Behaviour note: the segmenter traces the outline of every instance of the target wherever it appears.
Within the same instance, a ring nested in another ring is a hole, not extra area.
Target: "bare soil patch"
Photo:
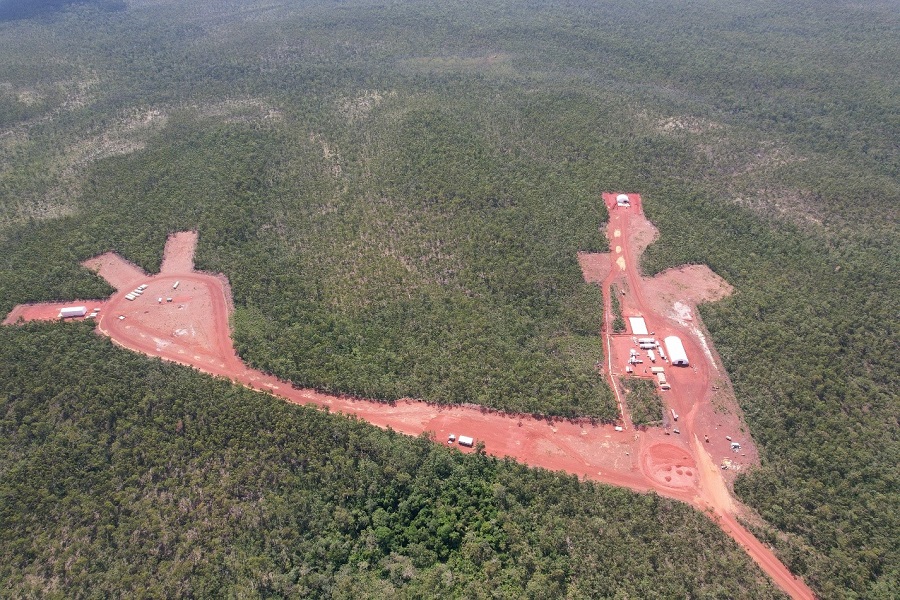
[[[651,300],[655,298],[672,305],[676,302],[680,302],[694,305],[721,300],[731,295],[734,291],[731,285],[705,265],[684,265],[667,270],[646,281],[648,296]]]
[[[20,322],[41,321],[52,321],[59,320],[58,314],[63,307],[86,306],[89,315],[93,309],[104,309],[106,301],[102,300],[90,299],[92,300],[75,300],[64,302],[54,302],[17,305],[2,322],[3,325],[12,325]],[[66,320],[78,321],[85,320],[85,317],[66,318]]]
[[[118,290],[132,289],[138,285],[147,278],[147,274],[138,266],[124,259],[117,254],[109,252],[84,261],[81,265],[95,272],[106,280]]]
[[[189,273],[193,271],[195,250],[198,240],[198,232],[194,231],[174,233],[168,237],[160,270],[161,273]]]
[[[578,259],[585,281],[589,283],[602,283],[610,273],[611,265],[612,262],[610,253],[592,253],[578,252]]]
[[[695,489],[699,478],[695,461],[690,452],[680,447],[667,443],[655,443],[644,453],[643,458],[645,462],[645,471],[660,485],[667,487],[681,489]]]

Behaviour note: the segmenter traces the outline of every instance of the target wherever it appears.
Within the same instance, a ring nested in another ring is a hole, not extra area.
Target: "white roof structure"
[[[648,332],[645,321],[643,317],[628,317],[633,335],[648,335]]]
[[[78,317],[84,316],[87,312],[87,308],[84,306],[73,306],[69,307],[62,307],[59,314],[59,318]]]
[[[627,194],[619,194],[616,199],[617,203],[621,205],[624,204],[628,204],[630,203],[629,198]]]
[[[664,339],[665,345],[668,351],[671,364],[681,366],[688,366],[689,362],[681,340],[675,336],[669,336]]]

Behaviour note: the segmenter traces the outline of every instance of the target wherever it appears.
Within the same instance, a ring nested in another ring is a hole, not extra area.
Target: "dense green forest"
[[[304,385],[386,399],[405,396],[564,416],[615,417],[612,394],[595,372],[603,307],[598,287],[584,284],[575,258],[577,250],[604,251],[602,190],[637,191],[662,235],[644,258],[648,274],[685,262],[707,264],[737,288],[733,298],[701,309],[761,451],[763,467],[739,478],[735,491],[769,523],[763,533],[823,597],[890,598],[898,594],[900,539],[897,342],[900,257],[896,223],[900,196],[898,4],[892,0],[855,3],[836,0],[690,1],[418,1],[174,2],[134,0],[112,11],[113,3],[82,3],[0,23],[0,311],[20,302],[106,295],[108,286],[77,265],[92,254],[113,249],[151,271],[157,270],[166,233],[191,227],[200,230],[198,265],[228,275],[235,295],[234,339],[249,363]],[[48,383],[24,369],[17,377],[4,409]],[[113,352],[124,377],[144,364]],[[55,359],[65,364],[79,359],[75,341]],[[133,518],[155,519],[145,504],[134,504]],[[95,471],[84,470],[71,483],[88,486]],[[17,529],[10,544],[30,543],[29,534]],[[110,542],[96,542],[97,552],[114,553]],[[321,564],[347,564],[339,552]],[[17,437],[9,452],[25,457]]]
[[[284,403],[176,365],[123,352],[83,327],[54,324],[0,329],[0,397],[4,408],[0,423],[0,579],[12,597],[291,597],[372,598],[396,597],[545,598],[782,598],[757,567],[709,518],[678,502],[599,485],[478,454],[466,456],[423,437],[417,439],[379,430],[358,421]]]

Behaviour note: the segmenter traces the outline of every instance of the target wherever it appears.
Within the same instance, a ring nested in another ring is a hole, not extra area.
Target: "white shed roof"
[[[675,336],[670,336],[665,338],[664,342],[669,354],[669,357],[672,365],[688,366],[689,362],[681,340]]]
[[[648,332],[645,321],[643,317],[628,317],[632,331],[632,335],[647,335]]]

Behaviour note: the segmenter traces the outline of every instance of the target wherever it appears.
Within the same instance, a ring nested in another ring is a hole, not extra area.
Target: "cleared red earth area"
[[[636,258],[655,236],[655,230],[642,215],[639,196],[632,193],[629,209],[618,209],[613,195],[604,195],[611,215],[608,233],[613,251],[610,255],[579,255],[586,279],[604,284],[607,301],[604,335],[609,352],[605,372],[620,399],[624,417],[620,426],[568,421],[539,420],[529,416],[502,414],[468,406],[438,406],[409,399],[390,404],[296,388],[289,383],[247,367],[237,356],[230,339],[229,316],[231,308],[229,292],[225,278],[193,271],[193,255],[198,236],[194,231],[170,236],[160,274],[150,275],[111,253],[84,262],[119,290],[102,305],[96,328],[124,348],[181,363],[299,404],[313,404],[410,435],[430,432],[441,444],[450,434],[469,436],[484,444],[484,451],[500,457],[508,456],[529,465],[567,472],[586,478],[643,492],[651,490],[710,512],[722,529],[732,536],[779,586],[794,598],[814,598],[812,592],[734,518],[736,507],[724,476],[757,458],[751,439],[741,432],[740,414],[727,395],[713,389],[728,382],[694,318],[694,303],[731,290],[712,279],[702,285],[669,272],[649,282],[638,275]],[[668,416],[673,409],[680,419],[668,418],[661,428],[633,429],[616,379],[624,374],[634,335],[610,335],[609,287],[614,283],[627,292],[620,298],[626,315],[642,316],[657,338],[677,333],[691,359],[691,367],[665,367],[673,389],[662,393]],[[60,303],[15,308],[6,322],[58,316]],[[644,300],[644,292],[656,285],[672,293],[671,299]],[[741,452],[734,452],[726,435],[741,442]],[[677,319],[667,312],[669,302],[687,307],[672,309]],[[732,468],[722,471],[721,460],[730,461]],[[680,294],[681,286],[692,292]]]
[[[66,319],[75,321],[84,320],[94,311],[102,312],[107,300],[74,300],[69,302],[26,304],[16,306],[3,321],[3,325],[14,324],[18,322],[60,320],[60,312],[63,308],[80,306],[85,307],[88,312],[85,316],[77,317],[70,317]]]
[[[82,262],[85,267],[96,272],[105,279],[115,288],[120,291],[130,287],[135,287],[149,276],[141,268],[113,253],[106,253]]]

